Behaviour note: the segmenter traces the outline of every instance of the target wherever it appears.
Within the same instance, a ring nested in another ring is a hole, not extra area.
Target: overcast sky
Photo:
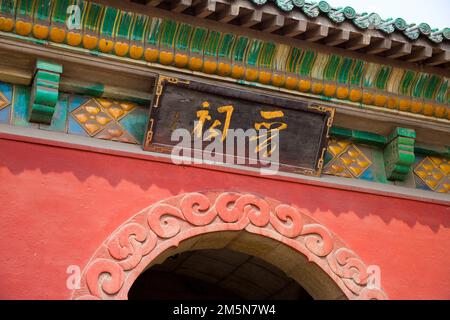
[[[370,13],[375,12],[379,14],[384,19],[391,17],[396,18],[400,17],[405,19],[407,23],[417,23],[426,22],[433,28],[439,28],[450,27],[450,0],[326,0],[333,6],[351,6],[358,12],[366,12]]]

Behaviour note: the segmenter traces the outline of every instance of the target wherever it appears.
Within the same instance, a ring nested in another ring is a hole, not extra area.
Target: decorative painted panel
[[[349,141],[339,141],[335,139],[331,139],[328,146],[327,153],[327,159],[328,161],[324,169],[324,174],[339,176],[349,178],[359,178],[372,166],[372,162],[359,148]]]
[[[356,143],[352,140],[348,139],[341,139],[337,137],[336,132],[342,131],[343,129],[338,130],[332,130],[332,138],[329,143],[325,159],[324,174],[348,178],[359,179],[382,183],[392,183],[387,180],[384,165],[383,149],[378,145],[374,147],[373,139],[369,139],[362,144]],[[362,141],[363,132],[359,132],[359,138],[353,139]]]
[[[435,191],[441,193],[450,193],[450,159],[438,157],[431,157],[418,157],[414,170],[415,180],[417,188],[426,190],[430,190]]]
[[[134,103],[103,98],[94,98],[65,93],[60,94],[54,109],[54,114],[49,125],[28,122],[28,109],[31,87],[12,85],[0,82],[0,123],[8,123],[14,125],[39,128],[43,130],[62,132],[107,140],[125,142],[135,144],[142,144],[148,118],[149,109]]]
[[[92,98],[87,101],[72,111],[70,112],[70,116],[80,125],[89,136],[107,140],[111,140],[136,144],[141,142],[138,137],[135,137],[131,134],[121,125],[120,121],[138,107],[134,103],[121,102],[100,98]]]
[[[10,118],[11,110],[12,94],[12,90],[13,86],[12,85],[0,82],[0,123],[8,123]]]
[[[225,158],[236,158],[234,163],[252,167],[260,167],[266,165],[267,160],[277,164],[277,171],[298,173],[319,176],[323,167],[323,158],[328,141],[329,133],[334,117],[334,109],[316,105],[306,101],[293,100],[288,98],[251,92],[223,85],[219,86],[207,82],[182,79],[160,75],[156,85],[156,93],[143,150],[168,153],[170,154],[179,143],[173,139],[173,132],[181,129],[191,137],[185,142],[190,145],[185,151],[193,157],[199,159],[198,153],[207,153],[212,140],[221,147],[214,150],[216,162],[225,163]],[[235,140],[247,135],[250,143],[244,146],[235,144]]]

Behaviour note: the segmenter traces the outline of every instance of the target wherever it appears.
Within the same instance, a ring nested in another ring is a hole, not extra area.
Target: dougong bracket
[[[384,159],[386,175],[389,180],[398,181],[405,181],[408,175],[412,170],[412,166],[415,161],[414,146],[416,135],[415,131],[411,129],[400,128],[396,128],[391,134],[388,139],[388,142],[385,147],[384,152]]]
[[[42,60],[37,61],[33,80],[30,100],[28,112],[30,122],[46,124],[50,124],[54,113],[56,104],[58,100],[60,78],[63,70],[62,65]]]

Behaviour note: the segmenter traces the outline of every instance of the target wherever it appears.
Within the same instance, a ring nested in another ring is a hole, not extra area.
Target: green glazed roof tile
[[[326,1],[298,0],[247,0],[257,5],[264,5],[271,2],[280,8],[283,12],[297,11],[301,12],[311,19],[317,18],[319,16],[326,16],[331,22],[339,24],[347,21],[352,23],[357,27],[361,29],[376,29],[387,34],[390,34],[396,31],[402,33],[411,40],[416,40],[421,36],[427,38],[433,42],[438,43],[450,40],[450,28],[445,28],[441,29],[435,28],[431,28],[429,24],[425,23],[407,23],[403,18],[389,18],[383,19],[378,13],[365,13],[367,12],[357,13],[351,6],[341,7],[334,7]]]

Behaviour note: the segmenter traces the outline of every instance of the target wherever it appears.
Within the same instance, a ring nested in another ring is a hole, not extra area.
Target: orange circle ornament
[[[292,90],[296,88],[298,84],[298,79],[295,77],[288,76],[286,79],[285,84],[285,88]]]
[[[143,55],[144,50],[142,46],[134,45],[133,44],[130,48],[130,57],[134,59],[140,59]]]
[[[159,54],[159,62],[164,65],[169,65],[173,63],[174,59],[174,54],[171,52],[165,51],[161,51]]]
[[[114,46],[114,50],[115,54],[122,57],[127,55],[129,50],[129,44],[127,43],[120,42],[116,42]]]
[[[399,99],[396,97],[389,97],[387,103],[387,107],[390,109],[396,109],[398,107],[399,103]]]
[[[378,94],[376,95],[375,95],[373,103],[375,106],[382,107],[386,106],[388,99],[389,98],[385,95]]]
[[[88,35],[84,35],[83,38],[82,43],[83,41],[83,47],[89,50],[93,50],[97,48],[98,40],[98,38],[94,36]]]
[[[217,73],[221,76],[229,76],[231,72],[231,68],[230,64],[222,62],[221,61],[218,65]]]
[[[147,48],[144,52],[144,59],[149,62],[156,62],[158,59],[159,52],[157,49]]]
[[[43,40],[43,39],[47,39],[49,34],[49,30],[48,26],[45,26],[37,24],[33,26],[33,35],[35,38]]]
[[[336,86],[332,84],[326,84],[324,87],[324,95],[328,97],[334,97],[334,96],[336,92]]]
[[[350,101],[355,102],[360,102],[363,96],[363,94],[361,90],[359,89],[352,89],[351,91],[350,89],[349,97]]]
[[[283,86],[285,82],[285,76],[281,74],[273,73],[271,79],[272,85],[279,87]]]
[[[13,30],[14,24],[12,18],[0,17],[0,31],[4,31],[9,32]]]
[[[364,92],[362,96],[362,100],[364,104],[369,105],[373,103],[374,99],[374,97],[372,93],[368,92]]]
[[[427,103],[423,104],[423,114],[427,116],[432,116],[434,113],[434,105],[431,103]]]
[[[434,107],[435,112],[435,116],[439,118],[444,118],[446,114],[447,109],[446,106],[440,105],[435,105],[435,109]]]
[[[411,112],[416,113],[420,113],[423,109],[423,103],[420,101],[412,101],[411,104],[410,108]]]
[[[243,78],[244,74],[244,68],[243,66],[235,65],[232,67],[231,76],[236,79],[240,79]]]
[[[298,86],[298,90],[302,92],[309,92],[311,89],[311,81],[305,80],[300,80]]]
[[[255,81],[258,79],[258,70],[251,68],[247,68],[245,72],[245,79],[248,81],[254,82]]]
[[[336,92],[336,97],[343,100],[343,99],[347,99],[349,95],[349,89],[346,87],[339,87]]]
[[[69,32],[67,35],[67,40],[66,38],[67,44],[68,44],[72,46],[78,46],[81,44],[82,38],[81,34],[73,32]]]
[[[112,40],[104,39],[100,39],[99,44],[98,46],[100,51],[104,53],[109,53],[113,50],[114,46],[114,42]]]
[[[411,105],[411,101],[406,99],[400,99],[399,104],[399,110],[404,111],[408,111],[410,109]]]
[[[197,71],[201,70],[203,66],[203,62],[202,58],[196,57],[191,57],[189,61],[189,69],[194,70],[192,71]]]
[[[32,30],[32,24],[29,22],[27,22],[19,20],[20,21],[16,21],[15,28],[15,32],[20,35],[25,36],[27,36]]]
[[[317,82],[312,84],[312,92],[315,94],[321,94],[323,91],[324,87],[322,83],[319,83]]]
[[[66,37],[66,32],[64,29],[56,27],[52,27],[50,30],[50,40],[57,43],[63,43]]]
[[[186,54],[176,53],[174,59],[174,63],[176,67],[182,68],[186,67],[189,61],[189,59],[187,55]]]
[[[217,63],[214,61],[210,61],[208,60],[204,62],[203,67],[203,71],[206,73],[210,74],[214,74],[217,70]]]

